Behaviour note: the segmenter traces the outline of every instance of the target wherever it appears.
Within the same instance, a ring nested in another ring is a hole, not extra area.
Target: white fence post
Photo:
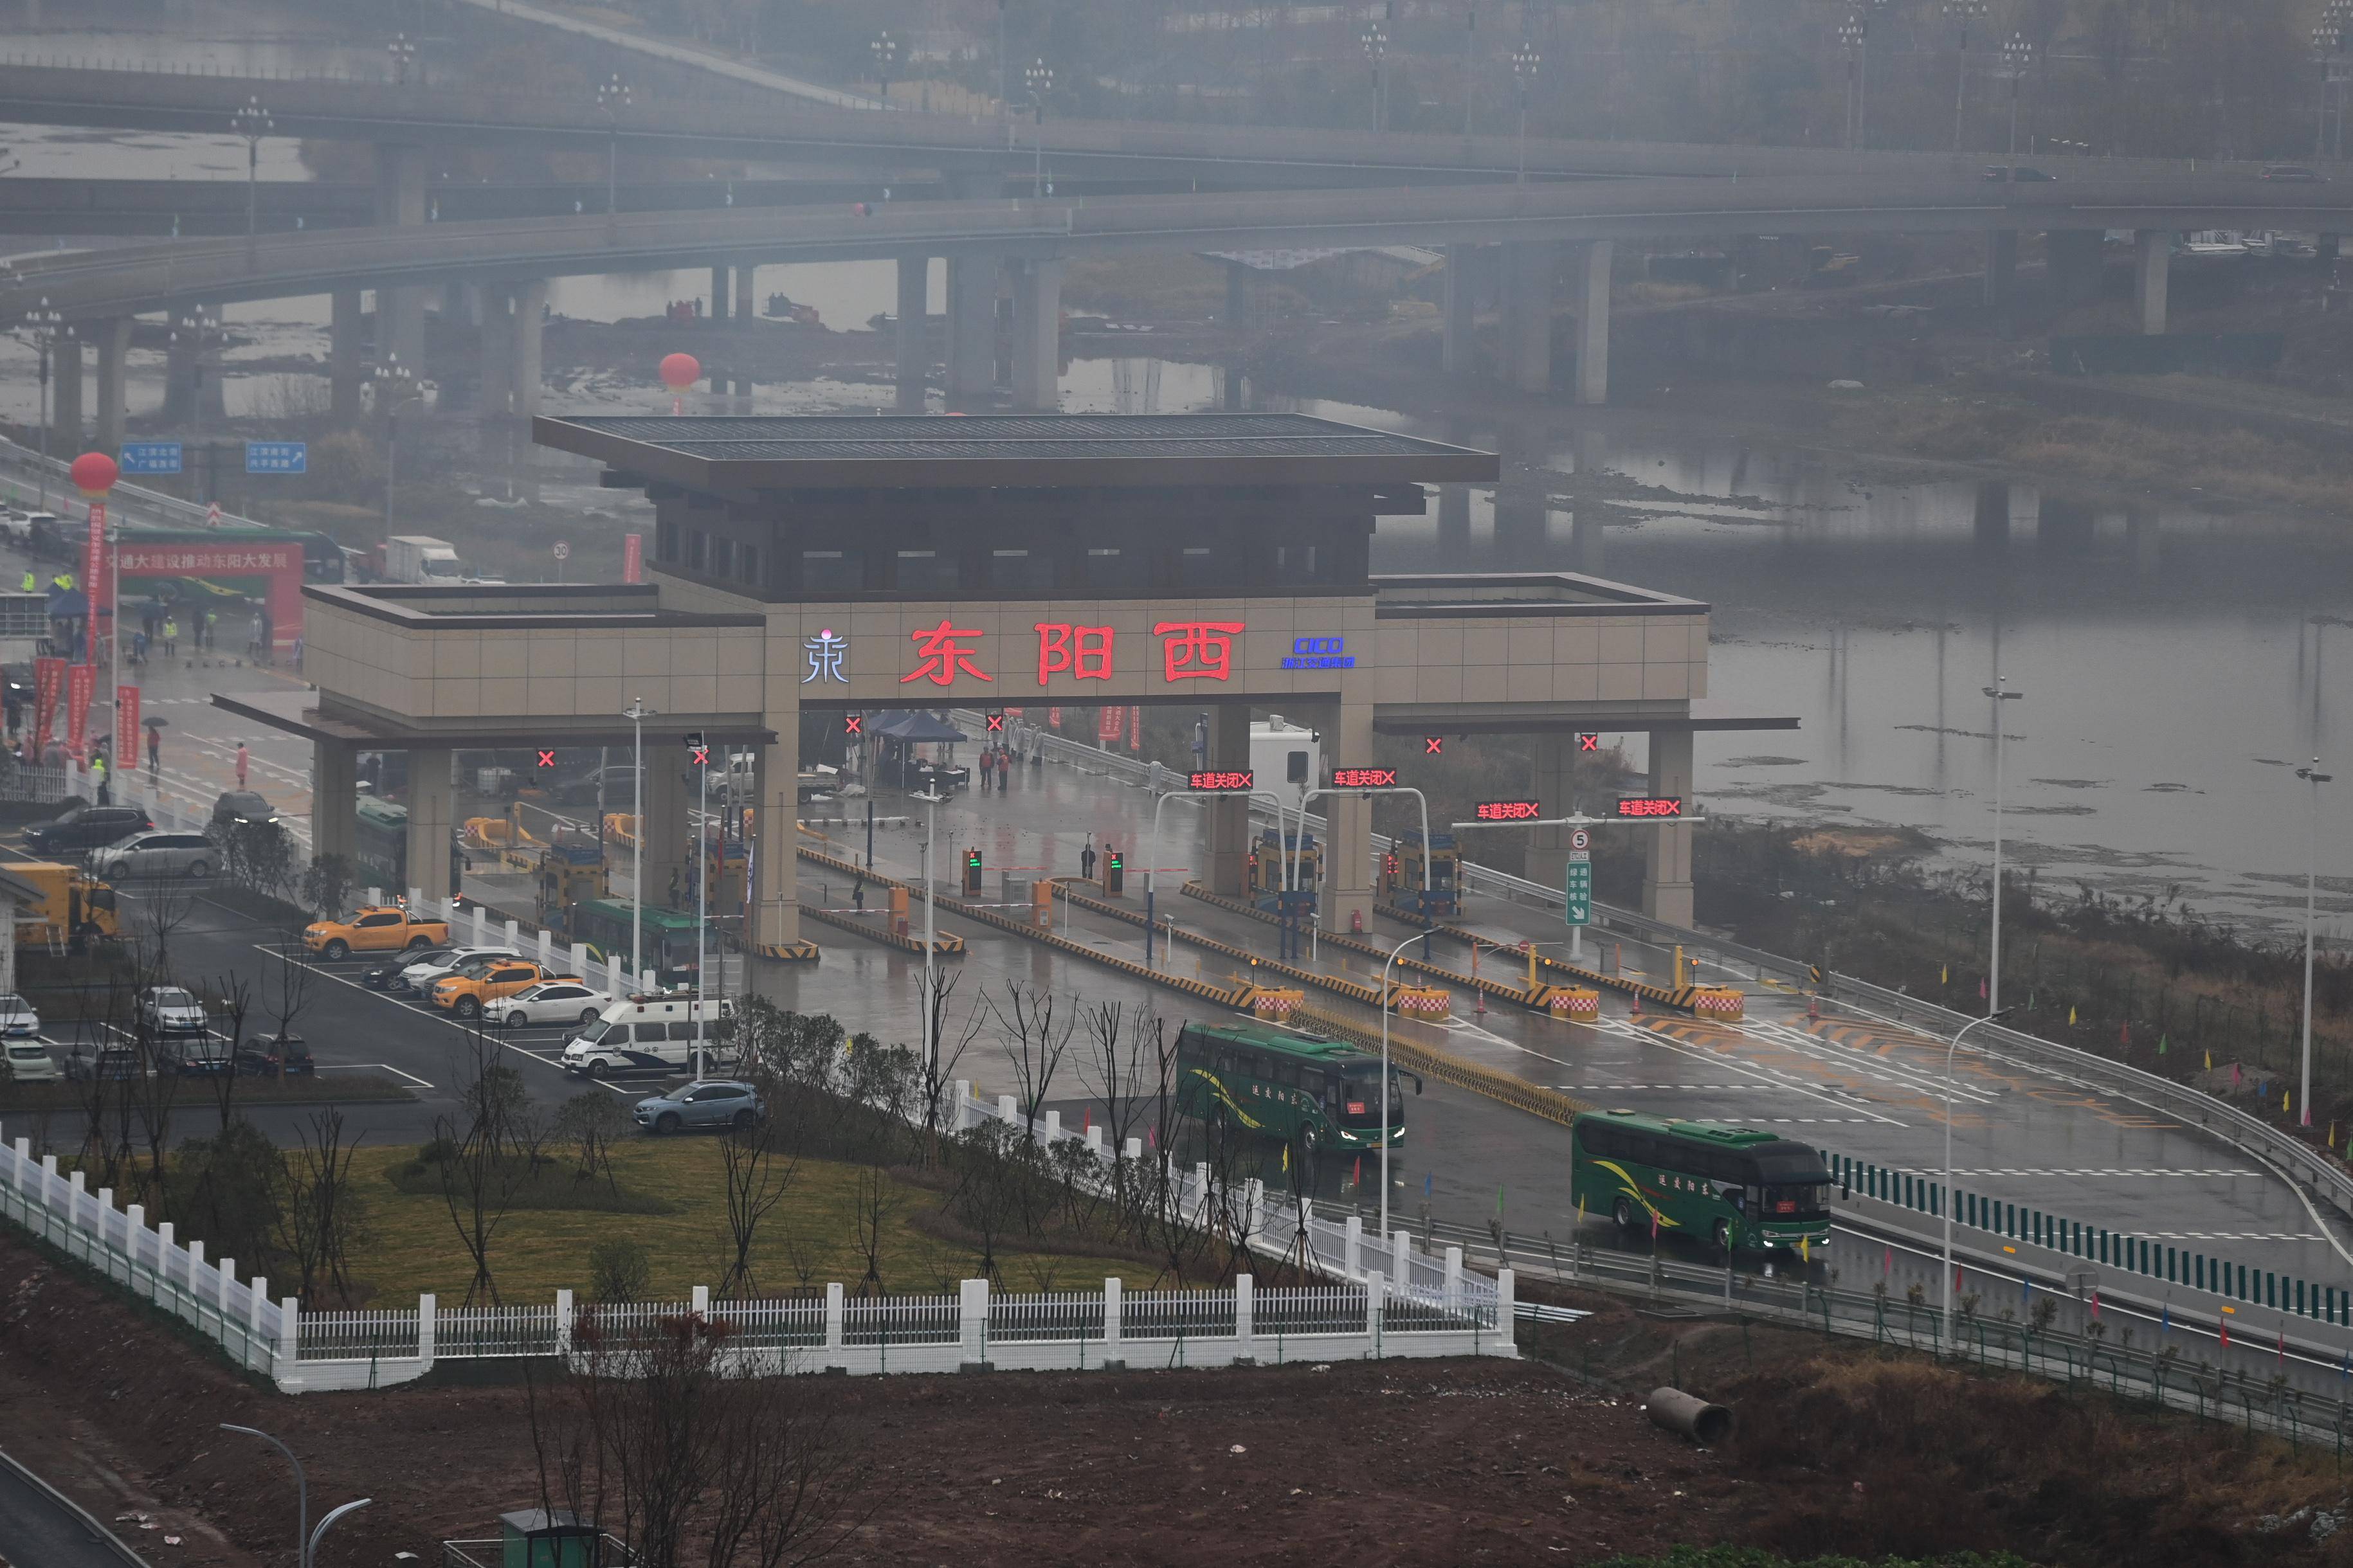
[[[380,906],[384,902],[383,890],[379,886],[370,886],[366,890],[366,903],[371,906]]]
[[[955,1083],[949,1122],[952,1132],[961,1132],[967,1125],[966,1117],[972,1098],[970,1079],[956,1079]]]
[[[828,1284],[826,1298],[826,1336],[827,1365],[842,1366],[846,1323],[845,1290],[841,1283]]]
[[[555,1299],[555,1342],[559,1357],[568,1363],[573,1346],[574,1313],[574,1291],[569,1289],[558,1289]]]
[[[699,1285],[692,1288],[691,1294],[691,1310],[696,1316],[704,1316],[708,1315],[710,1296],[708,1286]]]
[[[1443,1299],[1445,1310],[1451,1314],[1461,1312],[1462,1304],[1462,1248],[1451,1246],[1445,1249],[1443,1261],[1444,1274]]]
[[[100,1258],[100,1265],[106,1279],[111,1281],[114,1277],[111,1239],[108,1233],[108,1218],[112,1207],[113,1191],[111,1187],[102,1187],[97,1190],[91,1229]]]
[[[1104,1156],[1106,1147],[1102,1126],[1091,1124],[1086,1129],[1086,1140],[1090,1152],[1100,1159]]]
[[[1362,1274],[1363,1222],[1360,1216],[1352,1215],[1346,1220],[1343,1258],[1343,1277],[1353,1280]]]
[[[505,919],[504,923],[505,944],[511,949],[518,952],[522,951],[519,920],[511,916]]]
[[[175,1227],[173,1222],[164,1221],[157,1223],[155,1229],[157,1238],[155,1293],[152,1299],[161,1305],[164,1297],[175,1293],[171,1278],[171,1266],[175,1246]]]
[[[472,945],[479,947],[488,945],[488,917],[486,908],[478,902],[471,909],[473,933]]]
[[[1123,1303],[1124,1279],[1116,1276],[1106,1278],[1104,1283],[1103,1353],[1106,1365],[1124,1366],[1123,1342]]]
[[[1380,1328],[1386,1285],[1385,1278],[1380,1271],[1371,1271],[1366,1275],[1366,1313],[1365,1331],[1370,1352],[1377,1357],[1381,1353],[1380,1340]]]
[[[1125,1159],[1132,1161],[1139,1161],[1143,1158],[1144,1151],[1143,1140],[1139,1137],[1131,1137],[1126,1141],[1124,1155]]]
[[[1045,1114],[1045,1126],[1041,1141],[1050,1146],[1062,1138],[1060,1110],[1048,1110]]]
[[[1014,1095],[1001,1093],[998,1097],[998,1116],[1001,1121],[1009,1125],[1018,1121]]]
[[[436,912],[426,904],[421,886],[412,886],[407,890],[407,903],[412,911],[420,916],[431,915]]]
[[[18,1136],[14,1142],[14,1150],[19,1191],[25,1193],[30,1193],[35,1167],[31,1159],[29,1137]]]
[[[188,1262],[186,1299],[192,1314],[191,1321],[201,1328],[204,1304],[200,1292],[199,1277],[206,1261],[206,1243],[200,1238],[192,1240],[186,1244]]]
[[[961,1282],[959,1314],[963,1363],[976,1368],[986,1365],[987,1352],[987,1325],[989,1304],[989,1287],[987,1279],[967,1279]]]
[[[1211,1183],[1209,1164],[1207,1161],[1197,1162],[1195,1169],[1195,1223],[1205,1223],[1209,1212],[1211,1194]]]
[[[1496,1287],[1497,1321],[1494,1330],[1508,1346],[1514,1337],[1515,1301],[1514,1297],[1514,1271],[1509,1268],[1499,1269]]]
[[[1391,1277],[1401,1289],[1409,1288],[1414,1282],[1411,1266],[1411,1241],[1409,1233],[1402,1228],[1392,1234],[1390,1253]]]
[[[1236,1360],[1254,1362],[1254,1279],[1250,1274],[1236,1276],[1235,1288]]]
[[[230,1307],[230,1293],[235,1279],[236,1259],[224,1257],[215,1264],[217,1275],[217,1289],[214,1304],[219,1315],[225,1330],[227,1323]]]
[[[298,1357],[300,1301],[298,1297],[287,1296],[280,1302],[280,1333],[264,1352],[265,1363],[276,1375],[280,1360],[283,1362],[287,1375],[290,1375]],[[268,1279],[259,1276],[253,1279],[249,1291],[248,1330],[248,1352],[246,1364],[253,1367],[252,1347],[261,1343],[261,1324],[268,1303]]]
[[[418,1320],[417,1339],[419,1358],[428,1369],[436,1360],[438,1331],[438,1296],[432,1293],[421,1293],[418,1299]]]
[[[146,1230],[144,1206],[140,1205],[130,1205],[125,1211],[124,1249],[127,1262],[126,1282],[134,1291],[153,1299],[153,1284],[142,1288],[140,1279],[140,1245],[142,1235]]]

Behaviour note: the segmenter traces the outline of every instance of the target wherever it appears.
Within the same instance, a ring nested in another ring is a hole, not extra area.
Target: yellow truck
[[[64,945],[76,934],[111,937],[120,933],[114,889],[78,867],[61,862],[8,862],[6,872],[41,890],[41,901],[25,906],[16,926],[17,942],[50,947]]]
[[[487,1005],[501,1000],[544,981],[580,979],[577,975],[561,974],[547,966],[516,958],[501,959],[478,959],[435,983],[428,997],[431,1004],[467,1019],[481,1016]]]
[[[305,928],[302,939],[307,951],[331,961],[341,960],[355,952],[396,952],[448,943],[450,935],[446,921],[415,919],[406,909],[396,906],[363,907],[349,915],[315,922]]]

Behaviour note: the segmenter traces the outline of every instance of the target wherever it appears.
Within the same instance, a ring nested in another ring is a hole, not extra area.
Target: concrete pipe
[[[1660,1387],[1650,1393],[1645,1404],[1646,1414],[1656,1426],[1688,1437],[1704,1447],[1715,1447],[1729,1436],[1733,1426],[1733,1412],[1727,1407],[1707,1403],[1673,1387]]]

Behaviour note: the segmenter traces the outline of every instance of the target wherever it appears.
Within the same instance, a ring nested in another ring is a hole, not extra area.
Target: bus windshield
[[[1767,1220],[1818,1220],[1827,1217],[1829,1184],[1810,1182],[1798,1184],[1774,1184],[1768,1182],[1761,1190],[1758,1199],[1762,1217]]]
[[[1358,1064],[1345,1068],[1342,1077],[1342,1092],[1335,1120],[1344,1127],[1377,1126],[1401,1120],[1403,1110],[1401,1087],[1393,1072],[1389,1083],[1389,1103],[1386,1120],[1377,1102],[1380,1069],[1377,1064]]]

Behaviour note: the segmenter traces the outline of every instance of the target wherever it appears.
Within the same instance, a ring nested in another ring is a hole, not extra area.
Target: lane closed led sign
[[[1231,793],[1248,793],[1254,787],[1254,771],[1197,771],[1188,773],[1188,789],[1199,792]]]
[[[1335,768],[1332,778],[1332,787],[1335,789],[1395,787],[1398,782],[1397,770],[1382,768]]]
[[[1535,820],[1542,816],[1540,802],[1533,800],[1504,800],[1475,803],[1474,813],[1476,820],[1486,822],[1523,822]]]
[[[1617,816],[1621,818],[1647,818],[1679,817],[1683,816],[1683,800],[1679,797],[1628,797],[1617,801]]]

